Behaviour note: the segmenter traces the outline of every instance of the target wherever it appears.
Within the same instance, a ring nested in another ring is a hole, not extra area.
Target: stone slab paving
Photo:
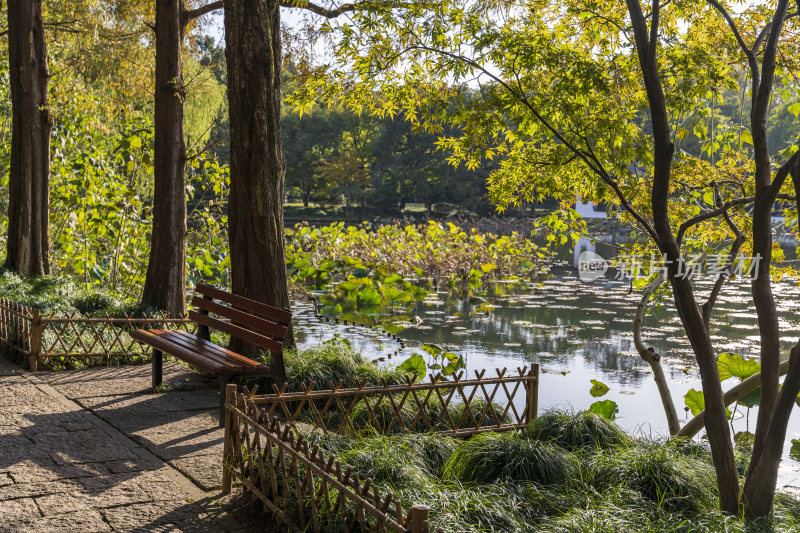
[[[174,362],[165,368],[172,392],[161,394],[142,394],[149,380],[149,367],[124,367],[60,373],[26,373],[0,357],[0,531],[70,532],[115,531],[156,531],[241,532],[262,530],[240,495],[221,497],[217,489],[220,483],[222,434],[216,419],[217,398],[213,390],[183,390],[203,385],[194,374]]]
[[[151,369],[150,365],[125,366],[36,374],[64,395],[92,412],[189,478],[205,491],[221,489],[223,437],[223,431],[218,424],[219,393],[217,387],[211,387],[202,376],[173,361],[164,361],[164,393],[151,393]]]

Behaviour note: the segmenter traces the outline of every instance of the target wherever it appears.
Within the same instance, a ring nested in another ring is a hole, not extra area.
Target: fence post
[[[429,509],[427,506],[419,504],[414,504],[409,511],[406,523],[406,528],[409,533],[429,533],[429,524],[428,519]]]
[[[38,369],[38,360],[41,352],[42,344],[43,327],[41,315],[41,311],[35,308],[32,312],[32,321],[29,332],[30,338],[30,344],[29,367],[31,372],[36,372]]]
[[[232,487],[232,475],[231,470],[233,467],[233,459],[232,455],[233,447],[233,416],[229,409],[225,408],[224,437],[222,494],[230,494]],[[237,388],[237,384],[228,384],[226,388],[226,393],[225,404],[234,404]]]
[[[526,381],[526,411],[525,419],[526,423],[530,423],[537,417],[538,405],[539,363],[532,363],[528,376],[536,376],[535,380]]]

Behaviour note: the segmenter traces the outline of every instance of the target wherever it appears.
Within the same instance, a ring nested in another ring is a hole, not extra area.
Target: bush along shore
[[[379,435],[369,428],[357,436],[312,432],[305,437],[358,472],[398,495],[405,504],[421,503],[430,506],[431,531],[441,528],[447,532],[649,532],[737,532],[800,531],[800,500],[779,493],[771,521],[749,522],[735,516],[724,515],[719,511],[718,496],[709,447],[703,442],[683,440],[667,441],[630,435],[614,423],[590,412],[546,411],[520,431],[500,433],[487,432],[466,440],[431,434],[397,432],[387,436]],[[397,370],[373,364],[344,344],[330,343],[304,351],[286,353],[287,373],[295,389],[302,382],[327,383],[341,378],[346,387],[364,379],[369,382],[402,377]],[[737,447],[740,476],[744,474],[749,460],[749,449]]]

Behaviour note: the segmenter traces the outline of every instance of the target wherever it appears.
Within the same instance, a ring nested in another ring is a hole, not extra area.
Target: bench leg
[[[161,351],[154,348],[152,352],[152,386],[154,390],[161,385],[162,381],[162,368],[163,356]]]
[[[219,426],[223,427],[225,423],[225,413],[226,391],[227,386],[233,376],[225,374],[219,374],[220,397],[219,418]]]

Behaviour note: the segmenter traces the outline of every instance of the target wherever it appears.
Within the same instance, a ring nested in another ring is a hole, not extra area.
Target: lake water
[[[618,423],[633,433],[656,437],[668,435],[665,416],[649,366],[638,356],[633,345],[632,321],[640,296],[625,283],[604,278],[588,283],[579,281],[575,267],[554,267],[549,274],[533,282],[515,283],[496,282],[476,298],[457,298],[449,292],[432,292],[427,299],[414,305],[413,312],[399,318],[382,317],[400,329],[399,336],[406,341],[406,347],[390,361],[397,365],[413,353],[422,353],[420,343],[434,343],[464,357],[470,375],[474,369],[515,368],[534,362],[540,363],[539,411],[552,407],[583,410],[599,399],[590,396],[590,380],[597,379],[611,388],[601,399],[611,399],[619,405]],[[678,317],[668,301],[645,318],[643,342],[659,351],[680,418],[692,418],[684,409],[683,395],[691,388],[701,390],[698,370]],[[759,341],[748,279],[729,281],[721,294],[712,315],[712,337],[717,351],[757,357]],[[398,344],[362,327],[329,324],[315,318],[311,304],[295,304],[297,339],[302,348],[339,335],[347,338],[368,357],[379,357],[395,350]],[[800,285],[785,281],[775,286],[785,355],[800,336]],[[800,463],[789,456],[790,439],[800,439],[800,408],[795,409],[790,421],[779,485],[800,492]],[[740,406],[734,420],[734,431],[754,430],[757,412]],[[703,302],[711,282],[702,283],[698,301]],[[739,382],[734,377],[723,384],[726,390]]]

